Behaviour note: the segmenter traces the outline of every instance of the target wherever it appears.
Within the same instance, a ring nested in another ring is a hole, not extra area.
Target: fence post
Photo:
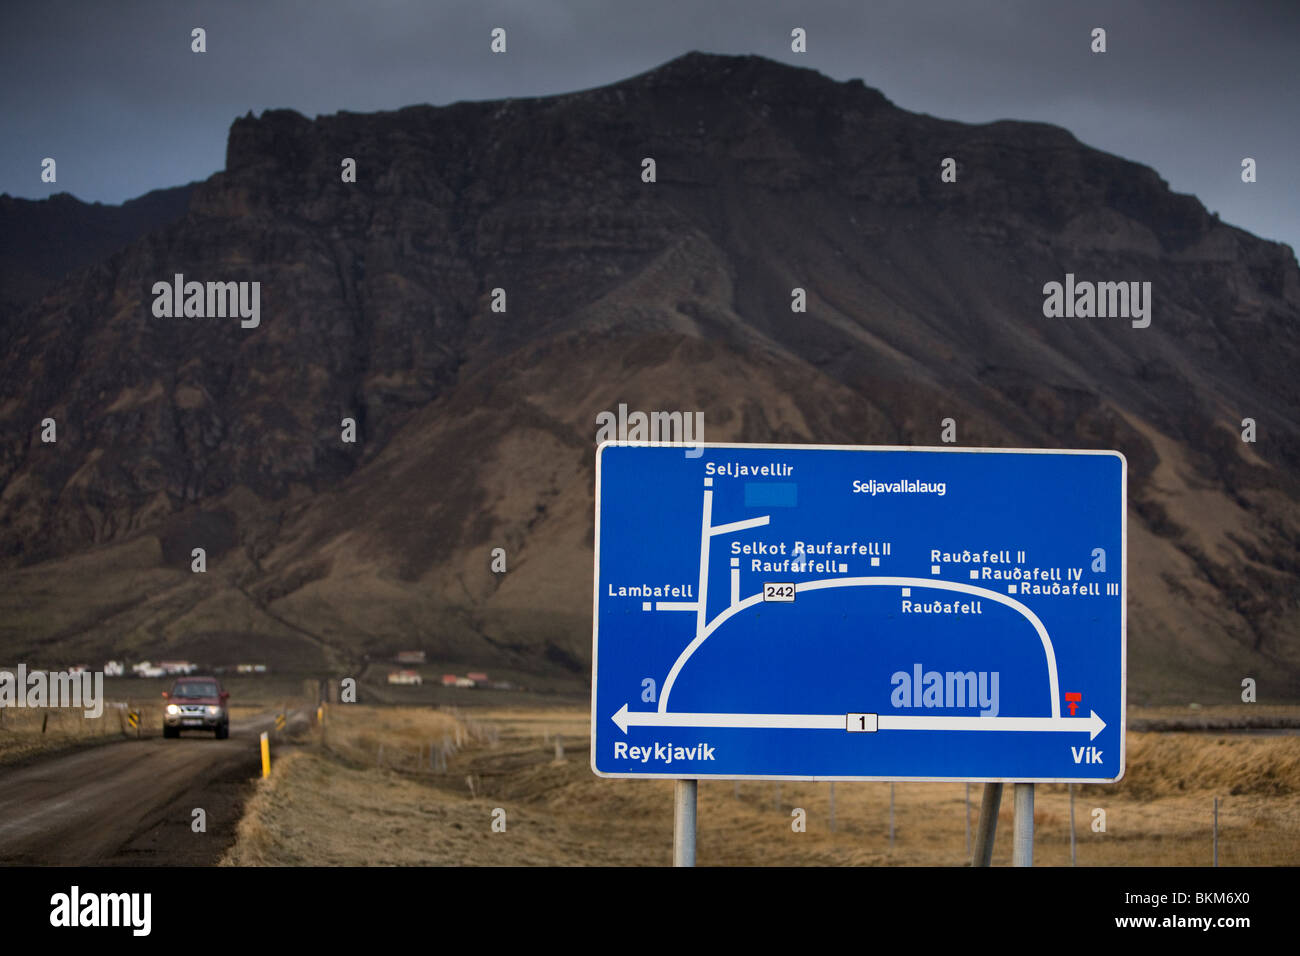
[[[1212,835],[1213,857],[1213,866],[1218,868],[1218,799],[1216,795],[1213,800],[1213,822]]]
[[[970,783],[965,783],[964,808],[965,846],[965,853],[968,864],[971,859],[971,840],[970,817]]]
[[[1070,830],[1070,858],[1072,867],[1076,866],[1076,841],[1075,818],[1075,804],[1074,783],[1068,784],[1069,790],[1069,808]]]

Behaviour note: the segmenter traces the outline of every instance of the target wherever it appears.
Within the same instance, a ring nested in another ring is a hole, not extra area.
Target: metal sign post
[[[979,867],[989,867],[991,862],[1002,793],[1003,783],[985,783],[976,835],[974,855],[972,865]]]
[[[697,781],[692,779],[677,779],[675,785],[673,863],[674,867],[691,867],[695,866],[696,841]]]
[[[1034,783],[1015,783],[1014,788],[1014,826],[1013,849],[1013,866],[1030,868],[1033,864],[1034,798]]]

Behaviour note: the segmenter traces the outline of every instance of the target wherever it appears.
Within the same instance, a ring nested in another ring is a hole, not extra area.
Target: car
[[[229,713],[227,703],[230,693],[223,689],[218,679],[214,677],[180,677],[173,682],[171,690],[161,694],[166,701],[163,722],[163,737],[168,738],[179,737],[182,730],[213,730],[216,739],[226,739],[229,735]]]

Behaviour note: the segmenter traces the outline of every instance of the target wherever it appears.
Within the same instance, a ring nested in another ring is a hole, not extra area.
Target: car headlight
[[[167,705],[165,710],[167,715],[176,715],[180,713],[180,709],[178,705],[172,704]]]
[[[206,709],[207,714],[211,716],[218,716],[221,712],[221,707],[213,705],[208,705]]]

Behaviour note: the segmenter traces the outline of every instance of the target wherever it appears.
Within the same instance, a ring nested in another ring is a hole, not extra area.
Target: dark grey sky
[[[1289,0],[1057,3],[1031,0],[984,4],[973,0],[645,0],[352,0],[144,0],[137,2],[45,0],[8,6],[0,33],[0,191],[34,199],[65,190],[85,200],[118,202],[156,188],[204,178],[223,166],[227,128],[238,114],[283,106],[314,115],[563,92],[611,83],[687,52],[755,53],[818,70],[839,80],[860,77],[906,109],[974,123],[1006,118],[1055,122],[1092,145],[1154,167],[1177,191],[1194,193],[1226,221],[1300,249],[1300,199],[1296,158],[1300,151],[1300,3]],[[508,29],[508,53],[491,55],[488,32],[497,25]],[[1097,25],[1108,30],[1108,53],[1089,53],[1089,33]],[[58,184],[40,182],[40,160],[49,155],[58,161]],[[1245,155],[1257,159],[1259,182],[1242,184],[1239,164]],[[808,29],[808,54],[790,53],[790,29]],[[190,29],[207,28],[208,53],[190,53]]]

